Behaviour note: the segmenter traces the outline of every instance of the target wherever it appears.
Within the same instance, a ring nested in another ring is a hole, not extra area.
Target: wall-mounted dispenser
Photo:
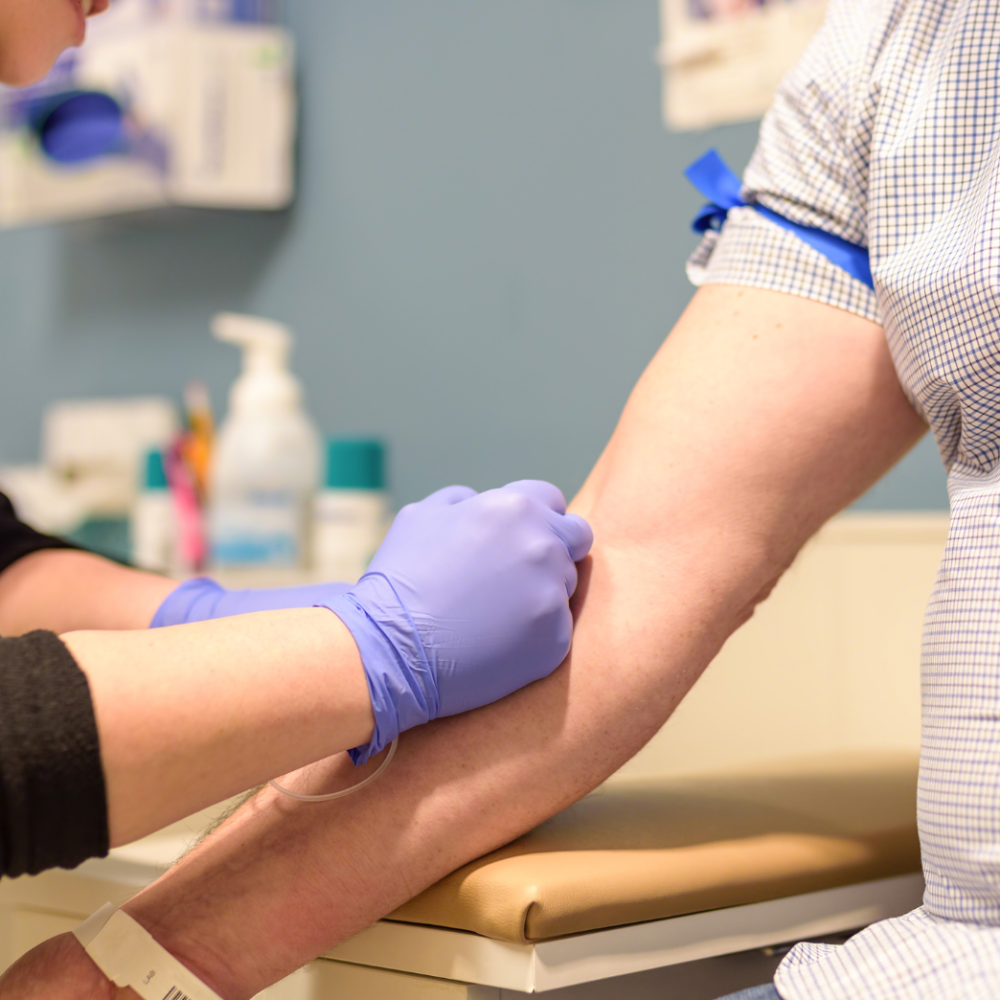
[[[292,200],[295,120],[294,49],[289,31],[275,21],[274,3],[267,0],[117,0],[107,12],[91,20],[86,45],[68,51],[42,83],[25,89],[0,88],[0,226],[93,216],[171,205],[261,209],[283,208]]]

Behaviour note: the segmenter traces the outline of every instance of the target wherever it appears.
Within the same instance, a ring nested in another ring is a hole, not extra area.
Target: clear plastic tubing
[[[375,771],[362,781],[355,785],[335,792],[319,795],[308,795],[294,792],[284,787],[274,780],[269,781],[270,785],[283,794],[300,801],[309,802],[323,802],[341,798],[359,791],[373,782],[384,773],[395,755],[398,744],[398,735],[390,745],[389,751],[385,759]]]

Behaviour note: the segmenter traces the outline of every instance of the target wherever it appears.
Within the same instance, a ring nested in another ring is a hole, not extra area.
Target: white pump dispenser
[[[230,390],[229,411],[218,433],[211,471],[209,530],[212,566],[233,568],[266,567],[302,567],[305,562],[310,508],[319,480],[320,436],[302,407],[302,387],[286,366],[292,343],[291,331],[281,323],[243,315],[222,312],[213,318],[212,331],[216,338],[243,348],[242,371]]]

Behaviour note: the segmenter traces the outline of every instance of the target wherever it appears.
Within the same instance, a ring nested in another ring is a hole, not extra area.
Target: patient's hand
[[[118,988],[100,971],[87,955],[82,946],[72,934],[66,933],[43,942],[16,961],[0,978],[0,1000],[141,1000],[133,990]]]

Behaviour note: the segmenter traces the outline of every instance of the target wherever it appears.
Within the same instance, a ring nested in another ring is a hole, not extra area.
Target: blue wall
[[[329,432],[376,432],[391,440],[394,497],[404,503],[453,480],[484,488],[522,476],[548,477],[572,494],[609,437],[630,388],[691,295],[682,265],[695,240],[686,226],[700,199],[681,179],[681,168],[711,144],[739,168],[749,157],[756,129],[744,125],[700,134],[670,135],[660,123],[656,0],[290,0],[291,20],[299,41],[303,106],[300,195],[293,211],[279,214],[197,213],[166,225],[119,220],[0,233],[0,461],[31,461],[37,453],[39,414],[55,397],[160,392],[176,395],[191,376],[206,379],[218,410],[238,366],[235,352],[208,339],[210,314],[223,308],[280,318],[298,330],[296,361],[314,418]],[[946,502],[934,448],[927,441],[861,505],[899,508],[944,507]]]

